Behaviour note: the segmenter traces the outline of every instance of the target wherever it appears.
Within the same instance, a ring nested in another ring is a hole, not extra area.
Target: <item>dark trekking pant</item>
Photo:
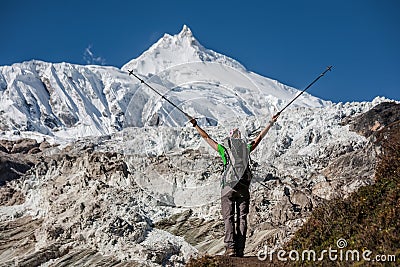
[[[249,191],[249,187],[243,184],[239,183],[232,188],[226,185],[222,190],[221,195],[221,203],[222,213],[224,221],[225,227],[225,236],[224,240],[226,248],[232,248],[238,251],[244,252],[246,238],[247,226],[247,216],[249,212],[250,195]],[[235,208],[236,210],[236,222],[235,219]]]

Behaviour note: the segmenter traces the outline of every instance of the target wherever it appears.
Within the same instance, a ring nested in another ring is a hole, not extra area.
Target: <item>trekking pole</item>
[[[308,89],[323,76],[324,76],[327,71],[331,71],[332,67],[333,66],[328,66],[324,72],[323,72],[313,81],[299,94],[293,99],[282,109],[274,116],[278,116],[290,105],[301,95]]]
[[[185,112],[168,99],[163,95],[161,94],[151,86],[142,79],[137,75],[133,73],[133,70],[128,70],[129,74],[129,75],[133,75],[135,77],[143,84],[144,84],[160,96],[164,99],[174,107],[185,115],[189,120],[193,119],[193,117],[192,117]]]

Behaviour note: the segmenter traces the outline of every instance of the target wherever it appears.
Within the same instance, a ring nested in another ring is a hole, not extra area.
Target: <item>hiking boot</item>
[[[242,250],[237,250],[236,252],[236,256],[239,257],[244,257],[244,251]]]
[[[233,257],[235,256],[235,250],[232,248],[226,248],[226,250],[224,254],[224,256]]]

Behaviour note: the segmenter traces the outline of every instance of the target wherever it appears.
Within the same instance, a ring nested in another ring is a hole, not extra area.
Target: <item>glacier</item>
[[[127,72],[131,70],[197,120],[217,143],[225,138],[230,129],[237,127],[251,141],[276,113],[301,91],[248,70],[237,61],[202,46],[186,25],[177,35],[166,34],[143,54],[121,67],[49,63],[36,60],[0,67],[0,152],[5,163],[25,163],[30,166],[26,172],[9,170],[18,177],[1,186],[0,227],[10,232],[25,233],[9,240],[0,239],[18,249],[0,248],[0,254],[8,265],[17,261],[27,264],[34,262],[47,266],[60,265],[133,262],[143,266],[184,266],[190,257],[206,254],[217,255],[223,253],[223,233],[219,203],[219,176],[222,161],[189,124],[186,117]],[[281,247],[308,218],[315,207],[334,198],[345,198],[361,186],[373,183],[375,156],[379,151],[371,145],[371,140],[351,130],[348,122],[384,102],[394,102],[383,97],[378,97],[368,102],[333,103],[305,93],[282,114],[252,155],[254,177],[251,187],[251,206],[249,220],[249,237],[245,255],[254,255],[266,245],[275,249]],[[37,143],[25,139],[36,139]]]

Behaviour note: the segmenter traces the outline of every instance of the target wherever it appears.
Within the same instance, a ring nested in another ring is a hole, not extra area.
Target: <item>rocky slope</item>
[[[87,264],[128,266],[139,266],[159,264],[165,264],[171,261],[175,263],[183,262],[188,256],[195,252],[183,239],[153,228],[153,224],[141,205],[158,205],[142,192],[128,177],[129,171],[122,155],[114,152],[97,152],[93,143],[82,142],[74,144],[61,150],[53,151],[45,150],[36,154],[42,159],[36,165],[20,177],[4,186],[9,193],[3,199],[0,213],[1,221],[1,240],[0,257],[3,265],[34,266],[45,264],[49,266],[61,266],[75,264]],[[22,200],[18,202],[11,200],[23,196]],[[144,204],[146,198],[150,200]]]
[[[114,135],[81,139],[66,146],[52,146],[45,141],[39,142],[28,140],[2,142],[1,161],[2,175],[0,217],[0,266],[67,266],[72,264],[102,266],[181,266],[191,257],[207,253],[213,255],[223,252],[223,227],[219,210],[218,187],[220,160],[207,146],[192,128],[144,127],[128,129]],[[377,99],[373,102],[338,104],[325,109],[298,108],[282,115],[280,119],[252,156],[257,163],[251,194],[250,224],[246,255],[254,255],[266,245],[272,248],[281,246],[293,237],[296,230],[303,225],[317,205],[334,198],[346,198],[361,186],[373,183],[377,147],[372,144],[369,139],[349,130],[375,129],[375,120],[383,127],[396,119],[399,104],[384,104],[384,99]],[[218,141],[226,135],[226,124],[205,128]],[[373,113],[379,109],[383,117],[375,116],[367,123],[356,116],[369,110]],[[249,120],[247,132],[254,135],[261,127],[261,122]]]
[[[305,225],[297,232],[295,236],[285,247],[286,251],[295,250],[300,251],[311,248],[319,252],[331,244],[338,244],[340,239],[344,240],[342,247],[346,249],[360,252],[368,250],[372,253],[368,256],[352,257],[345,261],[336,263],[337,266],[346,266],[353,264],[364,266],[398,266],[400,262],[400,215],[399,211],[400,203],[400,110],[398,104],[390,103],[385,103],[353,119],[351,123],[353,128],[367,135],[376,149],[377,161],[373,185],[362,187],[345,199],[335,199],[320,206],[312,215]],[[333,263],[325,258],[321,265],[328,265]],[[378,123],[380,125],[379,130],[375,130]],[[307,265],[312,266],[312,262]]]

